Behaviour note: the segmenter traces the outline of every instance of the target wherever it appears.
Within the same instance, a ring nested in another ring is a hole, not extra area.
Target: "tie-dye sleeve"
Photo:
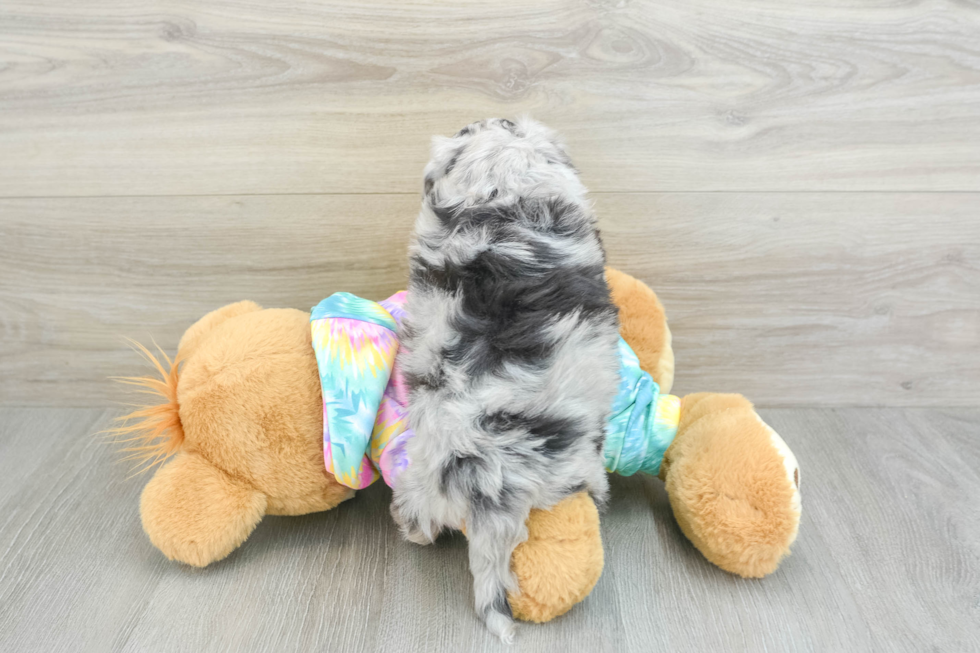
[[[659,387],[649,374],[640,368],[639,359],[626,342],[620,337],[619,342],[620,370],[620,384],[608,425],[604,449],[605,466],[608,471],[626,475],[642,472],[653,475],[658,474],[664,454],[676,435],[680,413],[680,400],[677,396],[661,394]]]
[[[404,447],[415,433],[408,427],[407,406],[407,388],[397,358],[380,406],[371,441],[371,458],[377,468],[379,468],[386,484],[393,487],[397,477],[407,466],[409,461]],[[384,307],[400,326],[405,314],[406,292],[402,291],[379,303]]]
[[[342,485],[361,490],[379,477],[369,455],[370,443],[382,399],[389,382],[398,346],[396,321],[380,304],[345,293],[337,293],[322,301],[311,313],[312,339],[318,365],[323,399],[324,421],[324,458],[326,467]]]

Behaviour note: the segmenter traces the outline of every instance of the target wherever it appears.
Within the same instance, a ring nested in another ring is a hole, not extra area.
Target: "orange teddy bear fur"
[[[353,496],[353,491],[337,483],[324,469],[322,446],[322,399],[307,312],[291,309],[264,309],[247,300],[211,312],[189,328],[180,341],[176,358],[165,367],[144,349],[162,377],[124,379],[164,398],[163,403],[132,412],[114,434],[132,445],[127,450],[151,466],[170,457],[144,488],[140,508],[143,526],[152,543],[169,558],[200,567],[225,557],[246,539],[265,514],[296,515],[326,510]],[[792,453],[742,396],[704,393],[684,396],[676,439],[667,451],[660,472],[681,530],[707,558],[727,571],[748,577],[760,577],[775,570],[795,538],[800,516],[798,467]],[[533,510],[527,522],[529,538],[514,551],[511,566],[519,581],[519,592],[508,597],[516,618],[542,623],[564,613],[590,593],[602,572],[603,556],[598,510],[586,493],[579,493],[546,510]],[[609,268],[606,273],[614,301],[620,309],[621,333],[665,394],[673,382],[673,356],[664,311],[654,292],[637,279]]]

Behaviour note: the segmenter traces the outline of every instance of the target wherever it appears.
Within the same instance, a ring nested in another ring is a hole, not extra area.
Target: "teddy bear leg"
[[[263,517],[266,506],[266,496],[244,483],[231,477],[195,453],[180,452],[156,473],[143,490],[140,508],[143,526],[152,543],[170,559],[175,559],[193,566],[202,567],[225,557],[244,541]]]
[[[601,574],[604,560],[597,508],[589,495],[583,492],[564,499],[550,510],[532,510],[527,522],[528,539],[516,548],[511,558],[511,567],[519,582],[519,594],[512,593],[508,597],[514,616],[524,621],[545,622],[565,613],[589,594]]]
[[[729,394],[699,393],[682,398],[681,417],[676,438],[667,451],[660,471],[677,521],[682,531],[709,561],[728,571],[744,577],[761,577],[774,571],[787,554],[797,534],[800,517],[799,470],[794,456],[779,436],[759,418],[750,402],[740,395]]]

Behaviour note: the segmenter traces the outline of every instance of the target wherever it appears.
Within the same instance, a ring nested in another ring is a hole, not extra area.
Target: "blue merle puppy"
[[[407,316],[403,324],[400,363],[409,387],[409,416],[416,436],[406,445],[410,464],[396,482],[392,512],[407,540],[430,544],[443,528],[466,528],[477,610],[492,632],[510,643],[515,628],[506,593],[519,590],[509,567],[513,549],[527,538],[526,521],[532,508],[548,509],[571,494],[585,490],[601,505],[609,491],[602,456],[606,427],[618,381],[618,317],[604,277],[604,253],[586,191],[560,142],[550,130],[535,121],[493,119],[471,124],[451,138],[434,138],[431,159],[425,170],[424,196],[411,247]]]

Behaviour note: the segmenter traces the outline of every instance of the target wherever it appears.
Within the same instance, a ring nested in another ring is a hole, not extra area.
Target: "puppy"
[[[410,249],[410,280],[399,362],[409,388],[409,419],[416,436],[406,445],[410,464],[397,481],[391,511],[407,540],[431,543],[443,528],[466,529],[477,611],[493,633],[510,643],[515,625],[506,594],[519,588],[509,568],[512,552],[527,536],[525,523],[532,508],[548,509],[567,496],[585,490],[601,505],[609,491],[602,456],[607,422],[618,383],[618,317],[604,278],[604,253],[586,191],[561,144],[550,130],[535,121],[491,119],[468,125],[451,138],[434,138],[431,159],[425,170],[424,197]]]

